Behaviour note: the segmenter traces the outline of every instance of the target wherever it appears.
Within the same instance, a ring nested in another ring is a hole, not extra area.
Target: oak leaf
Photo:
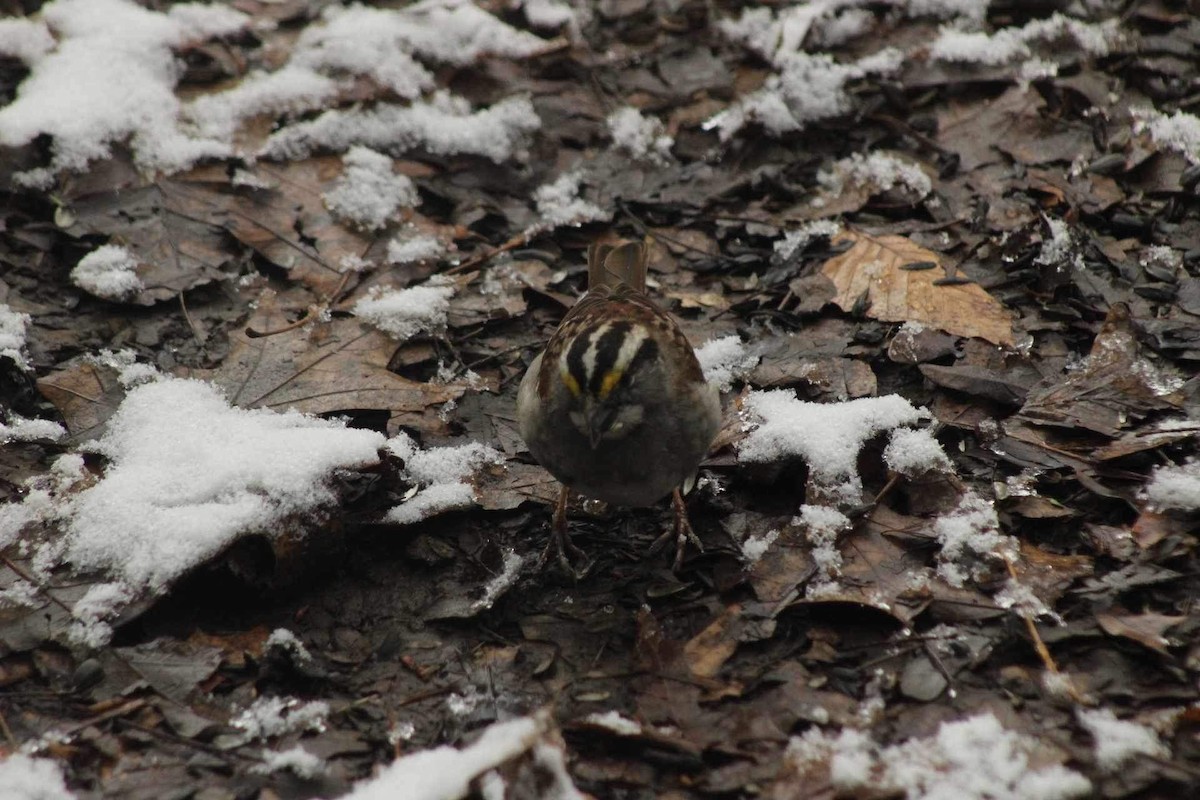
[[[979,337],[998,345],[1013,344],[1012,317],[997,300],[976,284],[935,285],[935,280],[945,275],[940,269],[905,270],[906,265],[932,262],[940,265],[940,256],[899,235],[875,235],[848,230],[835,238],[834,242],[850,242],[850,248],[827,261],[822,268],[822,273],[833,282],[837,290],[833,302],[846,311],[855,308],[864,294],[869,302],[866,315],[875,319],[892,322],[913,322],[937,328],[958,336]]]

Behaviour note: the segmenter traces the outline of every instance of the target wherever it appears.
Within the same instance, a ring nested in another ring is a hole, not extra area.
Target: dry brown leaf
[[[54,405],[62,415],[70,436],[68,443],[75,444],[99,437],[108,418],[114,414],[127,392],[118,380],[116,372],[113,368],[97,364],[85,358],[78,358],[67,363],[64,367],[38,380],[37,385],[42,395]]]
[[[740,626],[741,605],[736,603],[723,610],[721,614],[683,646],[683,657],[693,675],[710,678],[715,677],[725,663],[737,650]]]
[[[1119,303],[1112,306],[1102,328],[1094,341],[1085,366],[1065,376],[1047,378],[1032,389],[1018,417],[1038,425],[1051,425],[1075,432],[1081,428],[1115,438],[1126,429],[1156,411],[1175,410],[1182,406],[1183,399],[1179,392],[1166,393],[1156,367],[1144,358],[1136,329],[1127,306]]]
[[[1159,513],[1148,510],[1143,510],[1135,521],[1131,529],[1134,541],[1143,550],[1148,550],[1169,537],[1182,535],[1188,532],[1189,526],[1187,522],[1168,513]]]
[[[233,336],[229,355],[217,370],[191,370],[186,376],[207,379],[224,389],[231,403],[244,407],[266,407],[281,410],[293,409],[314,414],[366,409],[389,410],[389,434],[410,416],[463,395],[464,385],[421,383],[404,378],[386,369],[397,344],[383,333],[354,318],[312,324],[268,336],[250,337],[244,329]],[[274,292],[267,291],[259,301],[257,311],[246,327],[259,331],[281,330],[291,321],[280,309]]]
[[[552,507],[556,501],[560,485],[545,469],[539,466],[511,461],[503,469],[483,470],[475,477],[475,497],[481,508],[489,511],[513,509],[528,500]]]
[[[1160,653],[1167,654],[1169,643],[1163,634],[1168,629],[1186,620],[1187,616],[1173,616],[1154,613],[1134,614],[1120,614],[1100,613],[1095,617],[1099,625],[1107,634],[1130,639]]]
[[[903,270],[904,265],[922,262],[941,263],[937,253],[918,246],[906,237],[895,235],[876,236],[848,229],[836,238],[835,242],[851,242],[850,249],[827,261],[821,271],[838,289],[834,302],[845,311],[853,309],[865,293],[871,304],[865,314],[875,319],[893,322],[917,322],[960,336],[979,337],[998,345],[1011,345],[1013,341],[1012,321],[1009,312],[994,298],[976,284],[935,286],[934,281],[945,274],[939,269]]]
[[[124,246],[137,261],[136,272],[143,286],[129,301],[139,305],[148,305],[174,298],[184,291],[225,277],[220,268],[233,257],[226,235],[207,207],[196,203],[187,183],[165,178],[154,184],[134,189],[106,191],[82,197],[71,205],[69,213],[72,224],[65,230],[73,236],[106,235],[110,244]]]
[[[340,263],[346,257],[366,258],[371,247],[373,237],[350,229],[334,219],[324,204],[322,193],[330,188],[341,173],[340,158],[326,156],[284,164],[258,164],[255,173],[277,185],[277,189],[243,191],[227,196],[228,219],[226,225],[232,235],[270,261],[288,270],[289,276],[324,294],[332,293],[341,282]]]
[[[1093,559],[1085,555],[1067,555],[1052,553],[1028,542],[1021,541],[1020,546],[1020,558],[1014,562],[1014,568],[1022,584],[1032,590],[1039,599],[1050,607],[1067,591],[1075,580],[1092,575],[1094,571]]]

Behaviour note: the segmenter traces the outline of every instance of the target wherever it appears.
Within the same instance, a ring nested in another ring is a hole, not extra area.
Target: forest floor
[[[807,5],[651,0],[386,4],[375,10],[308,0],[238,0],[224,18],[161,2],[133,5],[55,0],[0,29],[0,172],[0,409],[0,758],[0,797],[185,799],[361,797],[613,798],[1200,797],[1200,470],[1193,461],[1200,417],[1200,21],[1184,2],[814,2]],[[648,547],[671,523],[671,509],[571,508],[572,537],[596,563],[582,580],[540,563],[557,486],[526,452],[515,425],[515,393],[524,370],[584,287],[588,243],[621,238],[651,241],[651,293],[679,320],[723,394],[727,422],[687,501],[704,552],[689,551],[680,571]],[[88,82],[117,63],[123,89]],[[524,740],[503,724],[529,717]]]

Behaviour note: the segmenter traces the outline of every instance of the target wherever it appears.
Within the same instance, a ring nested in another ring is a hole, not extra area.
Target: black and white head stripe
[[[658,352],[658,345],[644,326],[626,321],[603,324],[578,335],[563,352],[559,368],[564,380],[574,393],[586,391],[589,395],[603,399],[620,383],[623,377],[642,363],[655,357]]]

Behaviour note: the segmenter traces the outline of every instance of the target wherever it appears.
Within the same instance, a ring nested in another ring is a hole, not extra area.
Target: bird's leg
[[[681,569],[686,548],[689,542],[695,546],[702,553],[704,549],[702,543],[693,530],[688,519],[686,506],[680,489],[676,488],[673,493],[672,500],[674,515],[673,529],[664,533],[652,544],[650,549],[652,553],[660,549],[673,538],[676,543],[676,552],[672,568],[676,573]]]
[[[561,567],[576,579],[582,579],[590,569],[592,564],[583,550],[571,542],[569,535],[566,515],[570,491],[568,487],[563,484],[556,502],[552,518],[552,540],[542,558],[543,563],[548,557],[552,548]],[[580,564],[578,568],[573,565],[572,558]]]

